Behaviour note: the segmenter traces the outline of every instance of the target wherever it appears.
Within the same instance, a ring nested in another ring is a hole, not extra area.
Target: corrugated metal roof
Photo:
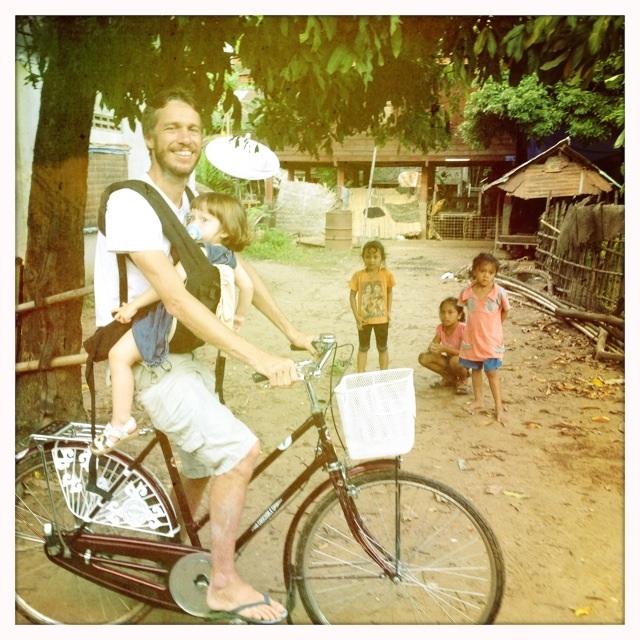
[[[590,161],[570,147],[570,138],[566,138],[544,152],[508,172],[498,179],[483,187],[482,191],[497,187],[514,196],[525,200],[537,198],[558,197],[569,197],[579,195],[599,194],[620,186]]]

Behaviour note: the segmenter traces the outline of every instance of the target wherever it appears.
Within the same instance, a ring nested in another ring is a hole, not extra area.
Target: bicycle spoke
[[[301,599],[313,622],[352,624],[423,624],[427,623],[458,624],[490,622],[497,612],[502,594],[502,559],[494,538],[486,524],[464,499],[443,485],[408,474],[399,474],[400,491],[396,492],[395,472],[380,471],[355,478],[354,502],[374,547],[384,549],[395,558],[391,564],[397,570],[392,581],[352,536],[335,492],[318,504],[302,532],[296,556]],[[396,496],[399,496],[399,522],[396,526]]]
[[[51,495],[47,484],[44,464],[40,452],[35,452],[18,463],[16,470],[15,512],[16,566],[16,609],[33,623],[44,624],[106,624],[135,622],[147,612],[149,607],[140,601],[120,595],[116,592],[89,581],[50,561],[44,554],[44,523],[55,523],[59,532],[72,531],[78,524],[77,520],[69,510],[64,495],[57,478],[57,470],[51,455],[51,448],[46,449],[46,460],[48,476],[51,480]],[[81,458],[87,448],[78,448],[79,455],[74,456],[72,446],[66,452],[70,460]],[[103,533],[110,533],[110,528],[92,523],[91,528]],[[106,468],[115,469],[116,460],[108,459]],[[100,558],[96,553],[88,567],[95,565]],[[52,516],[52,497],[58,521]],[[74,494],[72,505],[79,505],[77,498]],[[55,591],[55,598],[50,596]]]

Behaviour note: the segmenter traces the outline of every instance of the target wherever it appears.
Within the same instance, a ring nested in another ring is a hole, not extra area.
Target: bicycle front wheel
[[[363,473],[351,479],[355,505],[368,533],[393,559],[396,574],[390,579],[364,550],[351,533],[337,495],[333,490],[312,512],[301,533],[296,554],[296,575],[302,602],[312,622],[318,624],[487,624],[493,622],[500,606],[504,582],[504,565],[498,543],[488,524],[471,503],[452,489],[438,482],[408,473],[387,470]]]
[[[135,623],[144,617],[150,610],[149,606],[137,600],[126,597],[83,578],[48,560],[45,554],[44,523],[56,523],[61,531],[70,532],[82,522],[68,510],[60,483],[56,479],[55,463],[49,446],[45,448],[46,468],[41,453],[37,450],[30,453],[16,464],[15,505],[16,583],[15,588],[16,611],[31,622],[38,624],[114,624]],[[103,464],[118,468],[123,466],[116,454],[109,454],[104,457]],[[112,533],[107,526],[93,525],[90,530],[102,533]],[[87,448],[72,446],[68,450],[78,455]],[[51,480],[52,501],[49,491],[46,473]]]

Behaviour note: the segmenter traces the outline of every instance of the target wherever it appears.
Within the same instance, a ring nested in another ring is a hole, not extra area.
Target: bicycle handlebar
[[[325,365],[332,350],[338,342],[334,334],[320,334],[312,343],[318,354],[318,361],[310,359],[297,362],[295,364],[298,375],[298,380],[304,380],[320,373]],[[268,377],[262,374],[254,373],[252,377],[253,381],[257,383],[268,381]],[[306,349],[291,344],[290,349],[296,351],[305,351]]]

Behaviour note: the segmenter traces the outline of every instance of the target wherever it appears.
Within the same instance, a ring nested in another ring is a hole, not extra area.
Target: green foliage
[[[426,151],[441,148],[449,142],[451,115],[465,99],[464,89],[476,76],[481,84],[489,78],[500,83],[503,68],[508,70],[509,85],[516,86],[525,76],[536,73],[544,85],[564,81],[586,89],[596,78],[601,60],[613,59],[610,77],[624,75],[624,16],[143,16],[17,16],[18,54],[30,70],[29,81],[37,85],[43,80],[51,57],[63,53],[68,65],[81,66],[83,81],[101,93],[104,105],[115,110],[116,119],[136,119],[147,95],[176,82],[192,86],[202,104],[206,126],[217,131],[226,124],[225,113],[230,115],[234,132],[245,126],[255,127],[257,137],[275,150],[291,145],[312,154],[356,133],[368,131],[380,143],[395,137],[409,147]],[[238,83],[238,58],[249,71],[259,94],[250,122],[242,119],[240,102],[233,92]],[[390,118],[384,109],[390,104],[395,110]],[[225,42],[235,49],[234,55],[224,48]]]
[[[470,67],[475,68],[477,86],[481,86],[490,79],[500,84],[504,81],[503,71],[507,69],[507,84],[515,88],[529,76],[536,76],[543,85],[556,87],[552,95],[562,101],[557,107],[564,127],[575,137],[580,137],[584,140],[600,140],[616,135],[616,147],[624,146],[624,90],[624,59],[625,15],[601,16],[596,15],[568,16],[492,16],[485,19],[478,19],[477,34],[469,60]],[[465,125],[469,139],[484,145],[503,125],[509,133],[517,132],[519,123],[512,119],[501,118],[488,110],[476,123]],[[527,120],[522,112],[523,133],[536,139],[545,128],[544,122]],[[545,111],[550,118],[559,117],[555,110],[540,108],[541,115]],[[570,88],[576,89],[578,93],[569,93]]]
[[[161,89],[178,84],[192,88],[202,107],[203,121],[207,128],[212,113],[221,105],[225,112],[233,109],[238,116],[240,104],[226,78],[234,72],[233,58],[224,48],[225,42],[235,44],[243,32],[245,21],[242,17],[226,16],[181,17],[177,16],[18,16],[16,20],[18,35],[18,56],[26,61],[35,85],[45,80],[48,66],[53,56],[64,56],[70,73],[74,64],[83,71],[78,75],[93,91],[101,93],[103,106],[114,110],[116,122],[126,118],[133,129],[146,98]],[[69,95],[69,105],[74,103],[74,96]]]
[[[554,86],[558,110],[563,113],[568,133],[573,137],[585,141],[593,141],[606,140],[619,134],[624,125],[624,99],[590,91],[586,91],[561,84]]]
[[[294,263],[302,261],[299,248],[295,245],[292,236],[276,228],[259,228],[260,233],[256,233],[256,237],[250,246],[246,248],[243,252],[249,259],[272,260],[289,263]]]
[[[603,87],[600,91],[582,89],[578,87],[561,83],[544,85],[535,74],[523,77],[518,86],[510,86],[506,73],[502,83],[490,79],[471,95],[464,109],[464,120],[459,129],[467,143],[476,146],[489,147],[493,140],[507,133],[515,138],[519,135],[539,141],[558,131],[565,130],[572,137],[586,142],[606,140],[619,133],[624,123],[624,95],[618,90],[608,90]]]
[[[319,182],[325,186],[329,189],[335,191],[337,187],[337,173],[334,168],[330,168],[319,167],[312,169],[312,175],[318,178]]]
[[[327,258],[324,250],[317,248],[301,246],[295,243],[294,237],[276,228],[269,228],[259,225],[256,231],[256,236],[252,244],[243,250],[242,255],[251,260],[269,260],[289,264],[297,264],[308,266],[325,263]]]
[[[551,16],[492,16],[480,22],[470,62],[477,69],[480,83],[489,78],[500,81],[496,60],[502,60],[509,73],[509,84],[516,86],[526,75],[537,74],[544,85],[570,81],[575,85],[587,89],[597,74],[599,63],[624,50],[625,15],[603,16],[592,15],[570,16],[555,15]],[[618,57],[618,72],[624,71],[624,60]]]
[[[341,378],[346,371],[350,364],[350,359],[337,359],[331,366],[330,371],[331,375],[335,377]]]
[[[237,180],[219,170],[210,163],[203,153],[199,160],[195,171],[196,181],[208,187],[213,191],[226,194],[235,198],[238,190]]]
[[[258,137],[265,140],[276,150],[290,145],[311,153],[331,148],[334,142],[342,142],[347,136],[367,131],[380,143],[393,137],[398,138],[408,146],[425,150],[442,147],[449,139],[449,116],[442,100],[451,90],[453,76],[446,74],[442,58],[443,34],[459,29],[469,19],[460,19],[457,24],[450,18],[435,16],[424,17],[348,16],[268,17],[255,27],[262,33],[247,33],[240,43],[238,52],[262,93],[250,118]],[[451,53],[457,61],[463,53],[454,49]],[[390,118],[385,109],[391,104],[395,113]]]

